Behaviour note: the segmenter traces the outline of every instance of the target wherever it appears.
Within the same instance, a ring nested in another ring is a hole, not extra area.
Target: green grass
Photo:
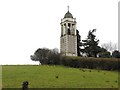
[[[18,66],[10,66],[4,65],[6,66],[2,66],[2,87],[5,88],[21,88],[21,86],[22,82],[26,80],[29,81],[29,88],[118,88],[118,72],[114,71],[95,70],[86,69],[85,70],[84,68],[85,72],[81,69],[76,68],[72,68],[61,66],[36,66],[28,65],[24,66],[26,65]],[[55,77],[58,76],[58,78]]]

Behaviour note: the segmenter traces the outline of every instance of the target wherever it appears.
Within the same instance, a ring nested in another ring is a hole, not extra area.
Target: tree
[[[52,64],[56,65],[60,64],[60,58],[61,54],[57,51],[59,50],[55,48],[52,50],[51,50],[48,56],[48,64]]]
[[[81,48],[82,44],[81,39],[81,35],[80,37],[79,32],[80,31],[76,30],[77,40],[77,54],[78,56],[82,56],[81,53],[83,50]]]
[[[117,44],[113,43],[110,41],[107,43],[105,43],[101,45],[101,46],[107,50],[107,51],[114,52],[112,51],[117,49]]]
[[[31,60],[36,61],[38,61],[39,58],[35,55],[32,55],[30,56]]]
[[[101,51],[98,55],[100,56],[98,57],[105,58],[111,58],[111,53],[104,48],[102,46]]]
[[[36,61],[38,61],[42,64],[59,64],[59,61],[60,55],[58,51],[58,49],[56,49],[56,48],[52,50],[45,48],[40,48],[36,50],[34,54],[35,55],[32,55],[30,56],[31,60]]]
[[[116,58],[120,58],[120,52],[117,50],[116,50],[112,52],[112,57]]]
[[[97,57],[97,54],[101,51],[101,47],[99,45],[98,47],[99,40],[97,40],[95,34],[94,36],[94,32],[96,32],[96,29],[91,30],[93,31],[90,30],[88,33],[87,39],[86,40],[82,40],[83,42],[84,51],[83,52],[87,54],[88,57]]]
[[[47,64],[48,56],[50,52],[50,50],[46,48],[40,48],[36,50],[34,54],[34,56],[36,56],[38,61],[42,64]]]

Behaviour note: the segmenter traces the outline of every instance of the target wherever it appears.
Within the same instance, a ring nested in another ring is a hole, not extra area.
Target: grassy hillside
[[[30,65],[22,66],[9,66],[5,65],[7,66],[2,66],[2,87],[5,88],[21,88],[21,86],[22,82],[26,80],[29,81],[29,88],[118,88],[118,73],[114,71],[106,71],[100,70],[80,69],[72,68],[61,66],[34,66]]]

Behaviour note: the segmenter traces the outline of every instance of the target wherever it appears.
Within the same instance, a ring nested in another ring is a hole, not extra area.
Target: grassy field
[[[5,88],[21,88],[22,84],[22,82],[26,80],[29,81],[29,88],[118,88],[118,72],[112,71],[96,70],[84,69],[72,68],[61,66],[36,66],[28,65],[24,66],[26,65],[20,66],[9,66],[5,65],[7,66],[2,66],[2,87]]]

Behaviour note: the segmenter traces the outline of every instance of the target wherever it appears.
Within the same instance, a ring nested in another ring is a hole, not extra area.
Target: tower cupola
[[[73,18],[72,14],[68,11],[65,15],[64,18]]]

